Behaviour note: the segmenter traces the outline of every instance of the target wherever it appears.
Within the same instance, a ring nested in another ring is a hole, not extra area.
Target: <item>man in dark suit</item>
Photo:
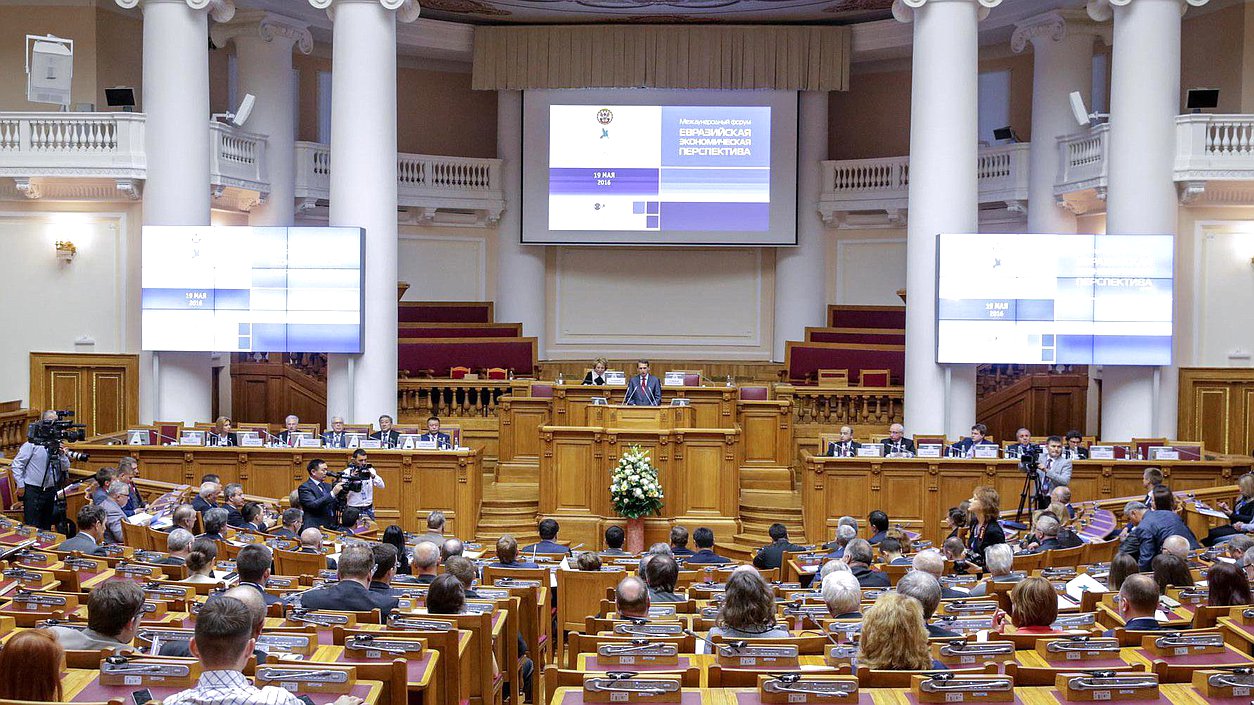
[[[496,553],[497,561],[490,565],[494,567],[525,569],[534,569],[538,567],[534,562],[518,560],[518,545],[516,540],[511,534],[503,534],[496,543]]]
[[[186,565],[186,560],[190,552],[190,546],[194,539],[194,535],[190,531],[180,528],[176,528],[167,535],[167,556],[156,562],[162,565]]]
[[[686,564],[725,564],[731,562],[728,558],[717,554],[714,550],[715,538],[712,530],[706,527],[699,527],[693,533],[693,540],[698,550],[686,559]]]
[[[292,447],[296,446],[302,432],[298,428],[300,421],[296,415],[290,414],[284,420],[285,429],[275,436],[279,444],[283,446]]]
[[[1158,609],[1160,595],[1157,585],[1151,576],[1143,574],[1134,574],[1125,578],[1121,586],[1116,609],[1123,620],[1125,631],[1156,631],[1164,628],[1157,620],[1155,615]],[[1114,636],[1114,629],[1105,631],[1104,636]]]
[[[654,376],[649,373],[650,363],[646,360],[640,360],[637,364],[637,374],[627,380],[627,387],[624,397],[623,403],[627,405],[656,406],[661,404],[662,392],[660,381]]]
[[[934,548],[930,548],[918,552],[911,561],[914,571],[928,574],[935,578],[941,586],[941,599],[953,599],[969,597],[968,593],[958,591],[948,587],[938,581],[944,572],[945,560],[940,551]],[[885,539],[890,542],[893,539]]]
[[[303,521],[303,510],[298,507],[291,507],[283,511],[281,519],[281,526],[270,532],[272,536],[293,539],[298,539],[301,525]]]
[[[868,521],[873,535],[867,540],[872,546],[876,546],[887,536],[887,532],[890,524],[888,515],[882,510],[876,509],[871,512],[868,516]]]
[[[599,554],[603,556],[622,556],[631,555],[626,551],[622,549],[625,541],[625,533],[622,527],[617,525],[611,525],[604,531],[604,539],[606,548]]]
[[[974,446],[979,445],[995,445],[994,442],[986,437],[988,432],[987,427],[983,424],[976,424],[971,427],[971,437],[964,438],[951,446],[951,450],[960,457],[970,458],[974,457]]]
[[[874,558],[874,554],[870,544],[865,539],[856,539],[847,544],[843,559],[862,587],[891,587],[891,582],[883,572],[872,570],[870,566]]]
[[[428,585],[432,583],[439,573],[441,557],[439,545],[422,540],[413,548],[413,559],[411,565],[412,576],[418,584]]]
[[[913,456],[915,453],[915,446],[913,440],[904,437],[904,427],[899,423],[895,423],[890,426],[889,437],[884,439],[882,442],[883,453],[886,457],[895,455],[900,456]]]
[[[85,555],[104,555],[103,540],[105,529],[105,511],[97,505],[86,504],[79,511],[76,517],[76,523],[78,527],[78,533],[58,546],[56,550],[67,552],[79,552]]]
[[[373,592],[369,588],[375,565],[372,549],[365,543],[353,543],[346,546],[341,553],[338,563],[339,581],[330,586],[308,591],[301,596],[301,605],[306,608],[315,609],[363,612],[378,609],[380,613],[381,623],[385,622],[388,615],[397,609],[399,603],[396,597]]]
[[[333,485],[326,483],[327,465],[321,458],[311,460],[307,467],[309,479],[298,487],[298,500],[304,513],[302,529],[338,526],[336,511],[338,497],[345,492],[344,482],[340,481]]]
[[[369,591],[391,597],[398,597],[397,591],[390,586],[396,574],[397,560],[398,553],[396,547],[390,544],[377,543],[372,545],[371,549],[375,564],[369,585]]]
[[[452,448],[452,442],[450,434],[440,432],[441,423],[439,418],[435,416],[431,416],[426,420],[427,432],[420,436],[420,440],[425,442],[434,441],[438,449],[448,449]]]
[[[264,587],[270,576],[273,557],[270,549],[262,544],[249,544],[240,549],[236,557],[236,569],[239,576],[239,586],[252,588],[261,594],[266,606],[280,602],[280,598],[267,592]]]
[[[1065,435],[1065,439],[1066,443],[1065,454],[1073,460],[1085,460],[1089,458],[1089,452],[1087,448],[1083,446],[1083,435],[1077,430],[1070,430]]]
[[[197,496],[193,498],[191,505],[197,512],[202,514],[206,511],[218,506],[217,499],[222,490],[219,483],[212,481],[203,481],[200,487]]]
[[[928,573],[920,571],[911,571],[900,579],[896,587],[897,592],[917,600],[921,605],[925,622],[932,618],[941,601],[942,590],[939,582],[935,577]],[[940,637],[951,638],[959,636],[957,633],[928,622],[927,627],[929,638],[936,638]]]
[[[1040,447],[1035,444],[1031,441],[1031,433],[1029,429],[1025,428],[1019,428],[1016,433],[1016,443],[1006,447],[1005,452],[1007,458],[1020,458],[1027,454],[1031,454],[1039,451]]]
[[[323,538],[322,532],[316,528],[309,528],[302,531],[299,538],[300,542],[300,547],[297,552],[303,553],[321,555],[325,555],[322,550]],[[326,555],[326,567],[331,570],[337,569],[337,565],[336,560]]]
[[[851,427],[846,425],[840,428],[838,440],[829,443],[825,451],[825,455],[832,457],[855,457],[861,444],[853,440],[853,431]]]
[[[787,529],[783,524],[775,523],[768,528],[768,534],[773,542],[760,548],[753,558],[753,565],[760,569],[769,569],[781,567],[784,552],[791,552],[804,551],[804,547],[794,544],[789,541]]]
[[[243,507],[246,502],[244,498],[244,491],[242,485],[238,483],[228,483],[223,490],[223,495],[228,516],[227,522],[228,526],[235,528],[250,528],[244,525],[247,523],[241,512]]]
[[[393,428],[393,418],[389,415],[380,415],[378,422],[381,430],[370,433],[369,438],[373,440],[379,440],[383,448],[395,448],[399,443],[399,438],[400,434]]]
[[[687,531],[683,526],[676,525],[670,530],[669,542],[672,553],[678,560],[683,560],[695,553],[692,549],[688,548],[689,535]]]
[[[1165,540],[1171,536],[1181,536],[1187,539],[1190,549],[1198,549],[1200,545],[1192,532],[1174,509],[1174,497],[1169,489],[1162,484],[1153,489],[1154,509],[1143,513],[1137,527],[1137,531],[1141,538],[1138,553],[1140,568],[1143,572],[1152,571],[1152,561],[1162,550]]]
[[[336,416],[331,418],[331,428],[322,434],[322,441],[324,446],[330,448],[345,448],[347,440],[344,428],[344,421],[342,417]]]
[[[528,546],[522,549],[523,554],[534,554],[538,553],[549,554],[561,554],[570,555],[570,548],[556,541],[560,526],[556,520],[549,518],[545,518],[538,523],[538,533],[541,540],[537,543]]]

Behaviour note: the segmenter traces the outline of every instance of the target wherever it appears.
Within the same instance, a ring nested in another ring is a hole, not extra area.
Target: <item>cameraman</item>
[[[1062,457],[1063,443],[1061,437],[1055,435],[1049,437],[1045,447],[1046,453],[1037,460],[1036,466],[1038,482],[1038,508],[1044,509],[1048,507],[1051,500],[1049,495],[1055,487],[1068,486],[1072,475],[1072,458]]]
[[[32,442],[37,435],[47,436],[47,434],[38,434],[33,424],[27,441],[23,443],[11,464],[11,472],[15,485],[16,497],[23,500],[24,523],[45,530],[52,528],[55,501],[58,493],[68,476],[70,465],[70,458],[63,445],[58,442],[48,444]],[[50,410],[43,412],[39,425],[46,429],[51,429],[58,419],[57,411]]]
[[[350,462],[343,474],[343,480],[349,489],[345,506],[358,509],[360,514],[375,519],[373,500],[373,492],[375,487],[384,488],[384,482],[372,465],[368,463],[366,450],[358,448],[352,454]]]

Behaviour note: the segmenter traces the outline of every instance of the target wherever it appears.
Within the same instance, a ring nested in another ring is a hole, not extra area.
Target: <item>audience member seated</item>
[[[946,667],[931,659],[928,641],[928,635],[922,609],[918,601],[901,594],[888,592],[881,595],[865,614],[855,662],[856,666],[877,670],[921,670]]]
[[[1188,541],[1184,536],[1178,535],[1173,535],[1165,538],[1162,545],[1161,553],[1178,557],[1187,562],[1191,549]]]
[[[338,563],[339,581],[331,585],[306,592],[301,597],[301,606],[311,609],[358,611],[363,612],[378,609],[382,620],[398,607],[398,598],[369,591],[369,585],[374,569],[374,557],[370,547],[363,543],[350,543],[342,550]]]
[[[516,540],[512,535],[504,534],[498,540],[496,546],[496,561],[490,565],[496,567],[520,569],[534,569],[538,567],[534,562],[518,560],[518,545]]]
[[[777,623],[774,594],[772,589],[756,570],[747,566],[742,566],[733,571],[726,585],[725,599],[719,607],[714,626],[709,631],[710,638],[720,635],[726,639],[761,638],[784,638],[790,635],[786,627]]]
[[[990,546],[985,550],[985,576],[994,580],[1007,577],[1012,571],[1014,553],[1010,545],[1003,543]],[[988,594],[989,580],[983,580],[967,594],[972,597],[984,596]]]
[[[868,522],[873,535],[868,540],[872,546],[876,546],[885,538],[889,529],[889,516],[883,511],[878,509],[871,512],[868,516]]]
[[[370,591],[389,596],[397,596],[397,592],[392,588],[391,584],[396,574],[397,551],[394,545],[383,543],[371,545],[374,567],[368,587]]]
[[[243,586],[238,586],[222,593],[221,597],[236,600],[243,604],[248,610],[251,618],[252,630],[252,638],[256,639],[263,631],[267,612],[267,608],[263,599],[254,588]],[[193,658],[189,641],[181,640],[170,640],[161,644],[159,655],[167,657]],[[267,652],[261,649],[254,647],[253,653],[258,664],[265,664],[269,658]],[[208,601],[217,601],[218,597],[211,597]]]
[[[824,547],[830,548],[831,552],[826,555],[824,559],[834,560],[838,560],[844,557],[844,553],[849,542],[857,538],[857,529],[853,526],[846,524],[837,527],[835,540]]]
[[[681,560],[693,555],[694,551],[688,547],[689,537],[689,532],[682,526],[676,525],[671,528],[669,540],[672,552],[675,557]]]
[[[1058,617],[1058,595],[1050,581],[1041,577],[1028,577],[1015,585],[1010,594],[1011,616],[1015,633],[1040,634],[1058,633],[1052,626]],[[998,631],[1006,631],[1004,622],[998,624]]]
[[[934,577],[938,582],[944,574],[945,562],[943,557],[938,549],[930,548],[919,552],[913,558],[912,565],[914,570],[924,572]],[[956,590],[946,587],[942,583],[942,599],[968,598],[969,593]]]
[[[946,542],[950,539],[959,538],[960,532],[970,525],[969,506],[969,502],[965,500],[959,505],[950,508],[947,513],[945,520],[945,526],[949,531],[946,537]]]
[[[1160,595],[1157,585],[1152,577],[1140,573],[1127,576],[1122,583],[1116,608],[1119,615],[1123,620],[1125,631],[1146,631],[1162,629],[1155,616],[1158,608]],[[1113,636],[1113,629],[1105,632],[1105,636]]]
[[[929,622],[941,602],[941,586],[938,580],[931,575],[920,571],[913,571],[908,573],[899,580],[895,590],[898,594],[914,599],[920,605],[922,617],[926,624],[926,631],[929,638],[945,638],[959,636],[954,632]]]
[[[889,537],[880,542],[879,546],[880,558],[880,562],[887,565],[910,565],[911,559],[903,555],[901,541],[895,538]]]
[[[98,505],[105,513],[105,526],[104,539],[105,543],[117,544],[126,543],[121,524],[126,519],[126,515],[122,508],[129,496],[129,486],[119,481],[114,481],[108,488],[105,500]]]
[[[361,509],[351,506],[343,508],[341,514],[339,524],[332,529],[347,534],[352,535],[365,528],[362,523],[362,516]]]
[[[64,648],[48,629],[30,629],[15,633],[0,650],[0,699],[7,701],[46,702],[63,702],[61,679],[65,664]]]
[[[212,575],[218,551],[217,542],[204,537],[199,537],[192,542],[186,562],[188,570],[188,576],[185,582],[204,584],[219,582]]]
[[[823,548],[834,551],[842,548],[848,541],[841,542],[840,537],[840,527],[845,526],[850,526],[853,530],[853,535],[850,540],[857,535],[858,529],[857,520],[850,516],[845,515],[839,518],[837,522],[837,530],[833,541],[824,544]]]
[[[1034,522],[1033,533],[1025,537],[1023,548],[1029,552],[1041,552],[1063,548],[1058,539],[1060,523],[1051,513],[1041,512]]]
[[[241,515],[243,519],[243,524],[236,528],[257,533],[265,533],[267,529],[263,516],[262,508],[260,504],[256,502],[246,502],[241,510]]]
[[[1161,594],[1165,594],[1168,586],[1180,588],[1192,586],[1194,582],[1185,560],[1175,555],[1164,553],[1155,557],[1152,561],[1152,574]]]
[[[945,559],[954,563],[963,562],[965,566],[965,546],[961,538],[955,536],[951,536],[945,539],[940,550]],[[964,572],[958,569],[955,565],[956,572]]]
[[[227,514],[227,525],[236,528],[251,528],[245,526],[246,521],[243,517],[241,511],[246,503],[243,486],[239,483],[228,483],[223,490],[223,497]]]
[[[416,583],[430,585],[437,575],[440,562],[440,551],[438,545],[422,540],[414,549],[414,559],[411,569]]]
[[[116,468],[110,467],[102,467],[96,471],[92,478],[94,480],[95,486],[91,493],[91,502],[94,504],[99,504],[107,499],[107,490],[112,485],[116,478],[117,473]]]
[[[849,567],[852,573],[862,587],[889,587],[892,583],[884,573],[874,570],[870,566],[873,560],[873,551],[869,542],[863,539],[853,539],[846,548],[843,560]]]
[[[1060,522],[1057,538],[1060,549],[1073,548],[1084,545],[1084,542],[1075,531],[1067,525],[1070,520],[1069,505],[1056,501],[1052,501],[1046,512]],[[1063,487],[1058,489],[1067,489]]]
[[[1136,557],[1126,553],[1117,553],[1112,559],[1107,580],[1108,589],[1116,592],[1120,590],[1124,580],[1129,576],[1140,572]]]
[[[195,508],[188,504],[184,504],[177,507],[171,515],[171,526],[164,531],[172,531],[177,528],[181,528],[195,535],[196,521],[199,515]]]
[[[447,538],[440,546],[440,552],[441,562],[446,561],[449,557],[463,555],[464,551],[464,544],[459,538]]]
[[[302,553],[317,554],[322,555],[322,546],[324,538],[322,532],[316,528],[309,528],[302,531],[300,535],[300,547],[298,552]],[[327,556],[326,561],[327,568],[333,570],[337,569],[337,564],[334,558]]]
[[[1140,521],[1149,509],[1143,502],[1133,500],[1126,503],[1122,511],[1122,515],[1126,523],[1124,527],[1116,537],[1119,542],[1118,553],[1126,553],[1139,559],[1141,535],[1137,530]]]
[[[832,572],[822,579],[821,588],[822,598],[830,615],[836,619],[861,619],[863,615],[860,611],[861,589],[857,579],[849,572]]]
[[[678,565],[675,559],[670,555],[652,555],[644,566],[643,576],[649,589],[650,601],[654,603],[667,603],[682,602],[687,599],[685,595],[677,594],[675,590],[678,574]]]
[[[478,571],[473,561],[462,556],[452,556],[444,564],[445,572],[458,578],[465,590],[465,599],[480,599],[480,595],[474,590],[474,585],[478,577]]]
[[[1066,485],[1061,485],[1053,488],[1050,492],[1051,506],[1056,503],[1064,506],[1066,513],[1066,520],[1074,519],[1075,515],[1075,510],[1071,503],[1072,499],[1072,493],[1070,487]],[[1062,518],[1063,514],[1058,516]]]
[[[163,565],[185,565],[190,552],[191,545],[195,539],[191,532],[181,528],[176,528],[167,535],[167,556],[156,562]]]
[[[1144,502],[1148,507],[1154,507],[1154,497],[1153,490],[1164,483],[1165,477],[1160,469],[1152,467],[1144,469],[1142,483],[1146,491]]]
[[[197,538],[205,538],[216,541],[225,541],[223,532],[227,524],[228,512],[225,508],[216,508],[206,511],[203,515],[202,521],[204,530]]]
[[[853,430],[850,426],[847,425],[840,427],[838,439],[829,443],[823,455],[831,457],[855,457],[862,444],[853,439]]]
[[[105,512],[98,505],[86,504],[78,512],[76,518],[78,533],[60,544],[56,550],[66,552],[76,552],[86,555],[104,555],[104,550],[102,545],[105,529]]]
[[[1170,490],[1164,485],[1157,485],[1152,491],[1154,502],[1154,509],[1143,513],[1137,526],[1137,532],[1140,536],[1139,555],[1138,561],[1142,571],[1151,571],[1153,558],[1160,553],[1167,538],[1171,536],[1183,536],[1188,542],[1190,548],[1198,548],[1199,544],[1191,531],[1175,511],[1175,500]]]
[[[1207,574],[1208,594],[1208,605],[1217,607],[1250,605],[1252,601],[1250,583],[1242,569],[1236,565],[1220,561],[1211,566]]]
[[[1245,552],[1254,546],[1254,537],[1244,534],[1239,534],[1219,544],[1223,547],[1223,555],[1239,563]]]
[[[464,587],[457,577],[449,574],[442,574],[431,583],[427,593],[426,608],[429,615],[454,615],[464,612],[466,599]]]
[[[1005,543],[1005,534],[998,520],[1000,513],[1000,495],[994,487],[986,485],[975,487],[968,510],[972,520],[969,533],[968,548],[976,563],[982,561],[988,546]]]
[[[202,514],[207,511],[218,506],[217,501],[218,497],[221,492],[221,485],[215,481],[203,481],[200,487],[197,496],[193,498],[191,506],[198,512]]]
[[[1254,529],[1254,473],[1246,473],[1237,478],[1239,494],[1234,506],[1230,508],[1227,502],[1222,501],[1217,503],[1218,508],[1228,514],[1229,523],[1212,529],[1202,543],[1208,547],[1213,546],[1229,538]]]
[[[594,572],[601,570],[602,566],[601,558],[596,553],[589,551],[584,551],[577,554],[575,562],[577,570]]]
[[[88,617],[88,628],[82,631],[54,625],[48,629],[66,650],[88,650],[111,649],[116,653],[133,651],[132,642],[143,615],[144,592],[139,583],[130,580],[112,579],[97,586],[89,594],[87,607]]]
[[[271,575],[271,570],[273,559],[272,551],[266,546],[262,544],[250,544],[241,548],[235,558],[236,568],[239,579],[239,586],[251,589],[258,593],[266,606],[277,603],[281,601],[279,597],[266,592],[265,586]]]
[[[418,536],[414,543],[426,541],[439,545],[446,539],[443,533],[446,523],[446,517],[442,511],[436,510],[429,513],[426,520],[427,526],[427,532]]]
[[[604,533],[604,539],[606,548],[600,554],[607,556],[622,556],[631,555],[626,551],[622,549],[625,541],[625,533],[622,527],[615,525],[608,526]]]
[[[700,527],[693,532],[693,540],[698,550],[686,559],[686,564],[690,565],[705,564],[728,564],[732,560],[714,552],[715,538],[712,530],[706,527]]]
[[[196,686],[166,698],[164,705],[302,705],[302,701],[295,694],[277,686],[255,687],[242,671],[252,652],[253,641],[256,634],[253,613],[245,603],[236,598],[224,596],[206,603],[196,620],[194,636],[190,644],[190,652],[201,662],[203,669]],[[360,705],[362,700],[352,695],[341,695],[331,705]]]
[[[773,569],[781,567],[784,553],[789,552],[803,551],[804,547],[794,544],[789,540],[787,528],[782,523],[773,523],[768,529],[768,534],[772,542],[758,550],[753,559],[753,565],[760,569]]]
[[[570,555],[570,549],[566,546],[556,542],[560,527],[556,520],[549,518],[545,518],[538,523],[539,542],[528,546],[523,549],[523,553],[534,555],[538,553],[549,554],[561,554]]]
[[[405,541],[405,533],[400,526],[394,524],[387,527],[384,531],[381,538],[381,542],[392,546],[397,550],[397,560],[396,573],[403,575],[411,575],[410,553]]]
[[[615,613],[622,618],[647,618],[650,605],[649,592],[645,582],[637,576],[628,576],[619,582],[615,591]]]
[[[303,511],[298,507],[291,507],[283,511],[281,518],[281,525],[272,530],[271,534],[277,537],[293,539],[298,539],[300,531],[300,527],[303,521]]]

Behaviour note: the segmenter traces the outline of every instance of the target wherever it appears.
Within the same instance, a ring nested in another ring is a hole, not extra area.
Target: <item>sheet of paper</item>
[[[1086,592],[1106,592],[1107,588],[1101,583],[1087,574],[1082,573],[1066,583],[1066,595],[1079,604],[1082,600],[1082,595]]]

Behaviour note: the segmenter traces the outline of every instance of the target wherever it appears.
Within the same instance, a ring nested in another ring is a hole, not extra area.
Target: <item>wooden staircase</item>
[[[739,513],[741,521],[741,531],[734,538],[735,543],[745,547],[757,547],[769,542],[768,530],[771,524],[778,522],[784,524],[795,541],[800,541],[804,535],[800,493],[794,482],[794,474],[791,468],[785,467],[742,467],[741,472],[741,488],[739,496]]]
[[[490,475],[484,474],[483,498],[476,541],[492,546],[502,534],[512,534],[521,545],[537,542],[538,485],[531,483],[492,482]]]

